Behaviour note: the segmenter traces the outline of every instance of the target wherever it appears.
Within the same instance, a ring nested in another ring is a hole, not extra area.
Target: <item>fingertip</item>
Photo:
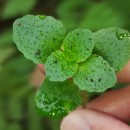
[[[121,120],[126,122],[129,121],[130,117],[130,93],[129,95],[130,90],[130,86],[129,86],[122,88],[122,89],[110,91],[104,94],[93,100],[85,106],[87,107],[87,108],[98,111],[104,112]]]
[[[61,126],[61,130],[102,130],[100,129],[105,130],[130,130],[130,127],[124,123],[119,120],[118,120],[115,118],[103,113],[94,111],[89,109],[79,109],[81,110],[77,110],[71,113],[66,117],[64,119],[62,122]]]
[[[83,117],[75,111],[75,112],[70,113],[67,117],[64,118],[61,124],[61,130],[91,130],[87,123],[85,121]]]

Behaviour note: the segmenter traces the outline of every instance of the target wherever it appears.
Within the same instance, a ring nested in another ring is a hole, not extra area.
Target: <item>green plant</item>
[[[129,32],[123,29],[117,27],[109,28],[102,29],[94,33],[87,29],[77,29],[66,34],[66,30],[62,23],[50,16],[39,15],[35,16],[31,15],[27,15],[15,21],[13,27],[13,38],[19,50],[23,53],[26,58],[31,60],[38,65],[40,63],[45,64],[46,75],[46,79],[37,92],[35,97],[35,101],[36,107],[40,113],[46,116],[55,117],[60,117],[65,115],[69,112],[74,109],[79,105],[83,103],[84,97],[84,90],[89,97],[89,93],[98,92],[103,92],[109,88],[113,87],[117,81],[116,76],[116,72],[120,71],[130,58],[130,37]]]

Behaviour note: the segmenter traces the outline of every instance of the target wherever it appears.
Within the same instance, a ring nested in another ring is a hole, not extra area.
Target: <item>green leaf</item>
[[[41,113],[41,115],[52,117],[60,117],[64,116],[81,104],[81,97],[79,91],[76,86],[75,86],[71,80],[63,81],[65,82],[52,82],[47,79],[46,79],[42,86],[40,88],[37,92],[35,98],[35,102],[37,110]]]
[[[76,30],[69,32],[67,36],[65,38],[63,42],[63,43],[62,47],[63,51],[67,49],[68,50],[73,54],[74,54],[76,58],[75,61],[75,62],[79,63],[77,62],[82,62],[86,60],[92,53],[92,50],[94,46],[94,44],[92,36],[92,32],[90,30],[86,29],[76,29]]]
[[[18,0],[7,0],[7,1],[2,12],[2,18],[5,19],[11,18],[17,16],[17,15],[21,15],[25,14],[30,11],[31,11],[31,10],[34,6],[35,5],[37,0],[28,0],[24,1]]]
[[[86,90],[90,92],[100,92],[104,91],[109,88],[114,86],[116,82],[116,77],[114,69],[104,60],[103,59],[101,56],[96,55],[92,55],[91,57],[80,65],[79,68],[78,72],[74,75],[73,80],[76,85],[82,90]]]
[[[19,50],[24,54],[26,58],[31,60],[35,63],[45,63],[46,59],[51,53],[52,52],[60,48],[62,43],[63,38],[64,39],[66,32],[66,31],[61,22],[57,20],[50,16],[36,15],[38,16],[29,15],[27,15],[15,21],[13,27],[13,35],[14,41],[16,44]]]
[[[94,49],[95,53],[101,55],[116,71],[117,72],[121,70],[124,66],[126,64],[127,64],[130,59],[130,39],[129,32],[123,29],[118,28],[114,27],[113,28],[109,28],[103,29],[98,31],[93,34],[94,38],[95,47]]]
[[[68,61],[68,59],[67,59],[62,51],[55,51],[57,52],[53,52],[47,59],[47,62],[45,64],[46,75],[49,79],[51,81],[63,81],[67,79],[67,78],[71,78],[76,72],[78,68],[78,64],[77,64],[73,62]]]

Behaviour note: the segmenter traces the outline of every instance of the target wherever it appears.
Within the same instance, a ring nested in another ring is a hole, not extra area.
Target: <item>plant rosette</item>
[[[36,107],[39,113],[45,116],[54,117],[60,117],[64,116],[74,109],[78,106],[83,104],[85,97],[89,98],[90,95],[96,93],[101,93],[106,91],[110,88],[114,87],[117,81],[116,74],[118,72],[127,64],[130,59],[130,36],[128,31],[117,27],[105,28],[93,33],[90,29],[81,29],[81,28],[71,31],[67,33],[66,29],[62,23],[54,18],[50,16],[38,15],[27,15],[23,17],[16,20],[13,25],[13,38],[16,45],[19,51],[22,52],[25,57],[30,60],[37,64],[44,64],[46,73],[46,79],[37,92],[35,97],[35,101]],[[83,92],[87,96],[83,96]]]

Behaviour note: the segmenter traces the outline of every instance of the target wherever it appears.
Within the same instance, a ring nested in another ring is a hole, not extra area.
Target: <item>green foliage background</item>
[[[12,34],[12,25],[15,19],[27,14],[41,14],[50,15],[61,20],[67,28],[68,31],[72,30],[76,28],[88,28],[95,31],[102,28],[107,27],[115,26],[122,27],[130,31],[130,13],[129,9],[130,1],[128,0],[120,1],[122,0],[22,0],[24,1],[18,0],[6,0],[4,1],[0,1],[0,129],[3,130],[59,130],[60,123],[60,119],[51,119],[40,117],[35,110],[34,105],[34,96],[36,91],[34,88],[35,86],[28,85],[31,76],[35,68],[35,66],[32,62],[25,59],[21,53],[17,51],[17,49],[13,43]]]

